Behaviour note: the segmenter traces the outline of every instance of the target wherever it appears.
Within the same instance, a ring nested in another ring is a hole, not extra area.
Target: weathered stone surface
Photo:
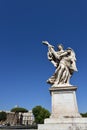
[[[42,124],[38,125],[38,130],[87,130],[87,118],[63,118],[59,119],[58,117],[58,119],[54,118],[55,119],[47,119],[45,120],[45,124]]]
[[[72,87],[70,86],[66,87],[68,86],[64,87],[66,86],[62,87],[64,86],[60,87],[52,87],[49,89],[52,97],[52,111],[51,118],[55,118],[66,117],[80,117],[80,115],[78,111],[78,107],[77,104],[75,90],[76,92],[77,87],[72,86]]]
[[[50,118],[44,120],[44,124],[39,124],[38,126],[38,130],[87,130],[87,118],[82,118],[79,113],[78,110],[77,102],[76,98],[76,94],[75,93],[77,89],[77,87],[73,86],[62,86],[58,87],[54,86],[55,87],[51,87],[49,90],[52,97],[52,113]]]

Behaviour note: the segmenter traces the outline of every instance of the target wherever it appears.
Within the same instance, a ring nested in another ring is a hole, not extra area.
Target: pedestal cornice
[[[67,87],[63,86],[59,86],[57,87],[53,87],[49,88],[50,93],[56,91],[76,91],[77,89],[77,87],[75,86],[65,86]]]

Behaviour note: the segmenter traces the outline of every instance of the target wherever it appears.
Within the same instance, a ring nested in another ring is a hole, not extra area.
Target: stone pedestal
[[[76,97],[75,91],[77,90],[77,87],[71,86],[65,86],[67,87],[63,86],[65,87],[61,86],[63,87],[52,87],[51,86],[50,91],[52,98],[52,111],[51,118],[55,118],[66,117],[80,117],[80,114],[78,113],[78,109]]]
[[[87,130],[87,118],[60,118],[56,119],[58,118],[55,118],[51,119],[45,119],[45,120],[44,124],[39,124],[38,126],[38,130]]]
[[[51,115],[49,119],[45,119],[44,122],[44,124],[39,124],[38,126],[38,130],[87,130],[87,118],[82,118],[79,113],[78,110],[77,102],[76,98],[76,94],[75,93],[77,89],[77,87],[73,86],[54,86],[49,89],[50,91],[50,92],[52,99],[52,111]]]

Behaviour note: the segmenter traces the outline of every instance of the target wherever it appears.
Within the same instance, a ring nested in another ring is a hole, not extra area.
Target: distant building
[[[21,124],[28,125],[32,125],[34,121],[34,116],[32,112],[32,110],[27,111],[29,112],[23,113],[17,113],[8,111],[4,111],[7,113],[7,118],[4,122],[4,124],[17,125],[23,125]],[[1,121],[1,123],[2,123],[2,122]]]
[[[17,113],[13,112],[6,111],[7,115],[7,120],[5,122],[10,124],[11,125],[17,125],[19,121],[19,118]]]
[[[22,113],[23,118],[22,123],[22,124],[27,125],[32,125],[34,121],[34,116],[32,112],[32,110],[31,110],[26,113]],[[21,114],[20,113],[20,115],[21,115]]]
[[[0,124],[5,124],[16,125],[18,121],[18,117],[16,113],[15,115],[15,112],[5,111],[3,112],[6,112],[7,116],[7,119],[5,121],[1,121]]]

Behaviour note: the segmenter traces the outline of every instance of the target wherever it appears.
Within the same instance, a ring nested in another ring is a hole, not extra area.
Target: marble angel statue
[[[75,52],[70,48],[66,48],[68,49],[64,50],[62,44],[59,44],[58,47],[58,51],[55,51],[53,46],[51,45],[46,41],[42,41],[42,43],[48,46],[48,50],[47,55],[49,60],[54,66],[56,68],[54,74],[47,80],[47,84],[48,83],[52,85],[70,85],[70,78],[72,75],[74,71],[77,71],[76,62]]]

